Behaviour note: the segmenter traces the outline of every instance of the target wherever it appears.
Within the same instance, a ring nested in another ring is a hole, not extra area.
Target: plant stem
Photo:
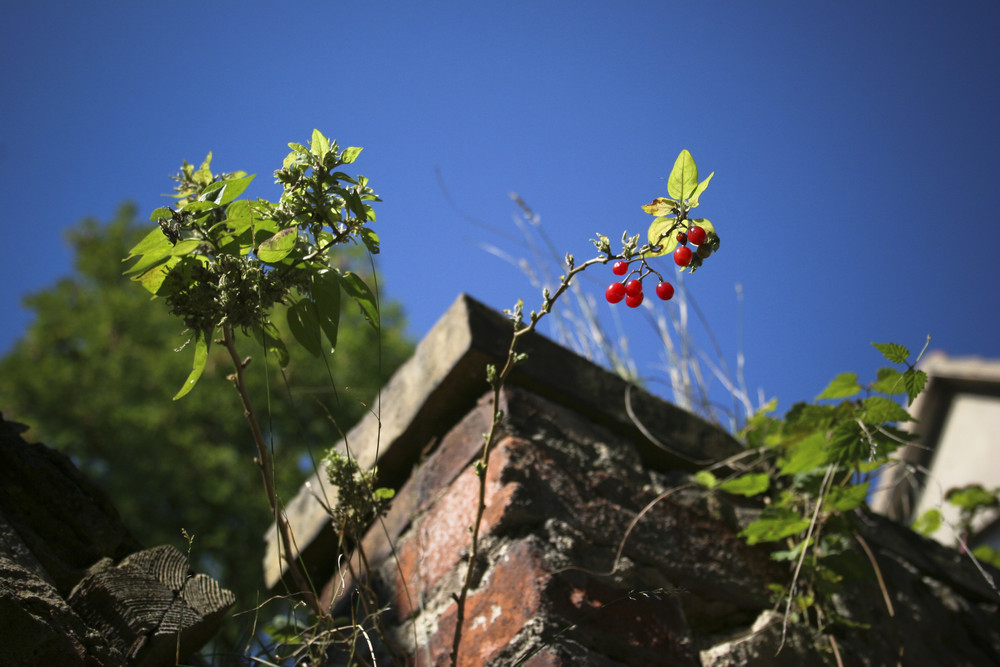
[[[312,593],[312,588],[295,553],[291,529],[286,517],[280,509],[274,484],[273,468],[269,451],[246,389],[243,372],[245,365],[240,359],[236,349],[231,325],[225,324],[223,328],[223,342],[233,363],[235,372],[232,378],[239,393],[244,410],[244,416],[248,421],[257,450],[255,461],[261,473],[270,510],[275,519],[284,558],[290,573],[300,591],[306,595],[306,601],[319,617],[325,616],[316,594]]]
[[[489,459],[502,417],[499,405],[501,391],[507,378],[518,362],[517,347],[519,340],[534,330],[537,324],[551,309],[556,300],[568,289],[574,277],[591,265],[609,261],[612,257],[596,257],[572,268],[561,279],[560,285],[552,295],[545,297],[541,310],[532,314],[529,324],[521,327],[520,315],[515,320],[515,329],[508,350],[506,360],[502,368],[492,381],[493,393],[493,414],[489,431],[485,438],[482,455],[477,465],[479,478],[478,501],[475,519],[472,528],[472,538],[467,567],[462,587],[459,593],[452,596],[456,603],[456,623],[450,660],[452,667],[457,667],[464,619],[465,605],[472,583],[479,546],[479,535],[482,519],[485,509],[486,473]]]

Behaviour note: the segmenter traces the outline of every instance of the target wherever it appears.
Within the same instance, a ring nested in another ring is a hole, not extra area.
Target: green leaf
[[[866,423],[879,425],[888,423],[914,421],[909,413],[893,400],[882,396],[873,396],[863,400],[864,411],[864,420]]]
[[[695,191],[689,200],[689,203],[692,208],[698,206],[700,196],[707,188],[715,172],[712,172],[707,178],[698,185]]]
[[[1000,569],[1000,551],[988,545],[984,544],[976,547],[972,550],[972,555],[981,561],[989,564],[998,569]]]
[[[934,507],[925,512],[911,524],[911,529],[923,536],[929,536],[938,531],[943,522],[943,517],[940,511]]]
[[[280,338],[279,332],[272,322],[267,322],[261,327],[255,327],[250,331],[257,343],[261,345],[266,351],[274,354],[281,368],[287,367],[290,358],[286,346]]]
[[[862,388],[857,381],[858,379],[856,373],[842,373],[834,378],[830,383],[816,398],[816,400],[829,399],[838,399],[853,396],[860,392]]]
[[[910,368],[903,373],[903,382],[908,398],[908,402],[910,405],[923,390],[928,380],[927,374],[923,371]]]
[[[872,446],[863,436],[863,432],[860,425],[856,421],[842,422],[834,428],[829,438],[829,460],[845,464],[851,464],[868,460],[872,453]]]
[[[150,222],[157,222],[160,218],[168,219],[172,219],[172,213],[171,208],[161,207],[156,209],[151,213],[150,218]]]
[[[375,297],[362,278],[353,272],[342,273],[337,275],[344,290],[360,307],[362,314],[377,331],[379,326],[378,304]]]
[[[139,282],[141,286],[155,296],[159,293],[161,287],[174,265],[180,261],[180,257],[174,257],[166,262],[150,269],[140,275],[133,277],[132,280]]]
[[[717,487],[719,482],[716,476],[709,471],[703,470],[696,473],[694,477],[696,482],[710,490],[711,490]]]
[[[192,213],[201,213],[219,208],[219,205],[213,201],[201,200],[196,200],[187,203],[182,208],[185,212]]]
[[[379,487],[374,490],[374,495],[377,500],[390,500],[394,498],[395,494],[395,490],[390,488],[383,487]]]
[[[371,254],[378,254],[380,251],[380,243],[378,235],[374,231],[367,227],[362,227],[359,232],[363,243]]]
[[[810,524],[810,520],[802,517],[790,509],[774,507],[763,510],[761,518],[748,525],[739,535],[746,538],[748,544],[752,545],[762,542],[776,541],[793,535],[797,535],[807,530]]]
[[[672,252],[678,243],[677,237],[675,231],[671,231],[674,226],[677,222],[675,218],[667,216],[662,216],[655,219],[651,224],[648,231],[648,241],[650,245],[660,245],[661,251],[648,253],[650,257],[661,256]]]
[[[904,346],[893,343],[873,343],[871,344],[880,351],[886,359],[894,363],[905,363],[910,354],[909,350]]]
[[[155,246],[149,248],[143,253],[138,261],[124,272],[123,275],[139,274],[144,273],[149,269],[167,260],[173,253],[174,247],[166,237],[162,234],[161,230],[158,228],[153,231],[162,239],[162,242],[157,242]]]
[[[353,163],[357,158],[364,148],[361,147],[346,147],[341,154],[340,157],[341,162],[345,164]]]
[[[668,192],[671,197],[681,201],[691,198],[698,186],[698,174],[697,167],[690,152],[682,149],[676,160],[668,179]]]
[[[965,486],[951,489],[947,492],[945,497],[948,502],[966,511],[975,511],[982,508],[996,507],[1000,503],[1000,499],[995,494],[988,491],[980,484],[972,484]]]
[[[829,492],[825,498],[825,502],[829,508],[839,512],[847,512],[864,504],[866,500],[869,486],[869,481],[862,484],[851,485],[844,487],[835,487]]]
[[[780,459],[779,464],[780,475],[793,475],[815,469],[827,463],[829,458],[829,453],[827,439],[823,432],[814,432],[797,443],[790,456],[786,459]]]
[[[312,297],[316,307],[319,324],[329,341],[332,348],[336,349],[341,305],[341,290],[340,285],[335,274],[325,270],[312,277]]]
[[[328,139],[317,129],[314,129],[312,134],[311,143],[311,152],[319,158],[321,162],[329,152],[330,146]]]
[[[302,298],[288,308],[286,315],[289,328],[296,340],[312,355],[318,357],[322,355],[322,347],[321,330],[315,311],[315,306],[310,299]]]
[[[297,228],[291,227],[280,231],[269,238],[260,244],[257,251],[258,258],[263,262],[268,263],[275,263],[279,262],[289,255],[295,247],[298,240]]]
[[[134,257],[142,255],[160,248],[169,247],[173,246],[158,226],[152,230],[130,250],[128,255],[121,262],[125,262]]]
[[[202,186],[207,186],[212,182],[213,178],[210,167],[212,156],[212,152],[209,152],[198,171],[194,172],[191,177],[194,182]]]
[[[236,178],[227,180],[223,180],[212,184],[205,189],[202,196],[213,201],[219,205],[225,205],[230,203],[243,193],[255,177],[255,174],[241,178]],[[214,197],[208,197],[209,194],[218,190],[223,190],[222,194],[218,198]],[[186,206],[184,210],[189,210]]]
[[[767,491],[770,486],[770,476],[766,473],[757,473],[755,474],[745,474],[723,483],[718,486],[718,490],[737,495],[741,495],[749,497],[754,496]]]
[[[192,369],[184,384],[174,396],[172,400],[177,400],[181,398],[191,391],[204,371],[207,362],[210,337],[210,332],[206,331],[196,333],[195,344],[194,357]]]
[[[894,368],[886,367],[877,370],[877,379],[872,386],[873,390],[890,396],[906,393],[903,381],[903,374]]]

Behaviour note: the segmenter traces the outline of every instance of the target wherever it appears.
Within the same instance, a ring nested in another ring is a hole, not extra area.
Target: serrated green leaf
[[[908,402],[910,405],[923,390],[928,380],[927,374],[923,371],[910,368],[903,373],[903,382],[908,398]]]
[[[315,305],[308,299],[302,298],[287,309],[286,315],[289,328],[296,340],[312,355],[318,357],[322,355],[322,347],[321,330],[315,311]]]
[[[793,475],[815,469],[827,463],[829,459],[829,450],[826,436],[821,432],[814,432],[796,443],[790,454],[785,458],[779,460],[779,470],[782,475]]]
[[[761,518],[751,523],[739,535],[745,537],[749,545],[780,540],[790,536],[797,535],[807,530],[810,524],[810,520],[802,517],[790,509],[784,508],[767,508],[761,513]]]
[[[322,271],[312,277],[311,283],[312,291],[312,297],[317,309],[317,315],[320,327],[326,335],[332,348],[336,349],[338,334],[339,322],[341,307],[341,291],[340,284],[335,274],[329,271]]]
[[[719,490],[736,495],[741,495],[749,497],[757,495],[766,491],[770,486],[770,476],[766,473],[749,473],[727,481],[718,486]]]
[[[345,147],[340,156],[340,161],[345,164],[349,164],[354,162],[362,151],[363,147]]]
[[[295,247],[298,240],[297,228],[292,227],[280,231],[258,245],[257,256],[262,262],[269,263],[275,263],[279,262],[289,255]]]
[[[938,531],[943,522],[943,517],[940,511],[934,507],[926,511],[911,524],[911,529],[923,536],[929,536]]]
[[[873,390],[888,395],[897,395],[906,393],[903,381],[902,373],[893,368],[886,367],[877,370],[877,379],[872,386]]]
[[[853,396],[860,392],[862,388],[857,381],[857,374],[848,372],[836,376],[830,383],[816,398],[816,400],[845,398]]]
[[[850,464],[868,460],[872,453],[871,444],[866,441],[860,425],[856,421],[842,422],[834,428],[829,438],[829,461]]]
[[[828,508],[840,512],[847,512],[864,504],[866,500],[869,486],[869,482],[865,482],[861,484],[850,485],[845,487],[833,487],[827,495],[824,500]]]
[[[210,337],[210,332],[197,332],[195,339],[194,358],[191,372],[183,385],[178,392],[174,395],[173,400],[178,400],[187,394],[192,390],[202,374],[207,363]]]
[[[882,424],[900,422],[913,421],[912,416],[896,402],[886,397],[880,396],[873,396],[863,400],[864,412],[864,422],[872,424]]]
[[[682,150],[675,161],[674,165],[668,179],[668,194],[673,198],[682,201],[690,198],[698,187],[698,174],[697,167],[689,151]]]
[[[718,480],[716,476],[709,471],[703,470],[695,474],[694,478],[697,483],[711,490],[718,486]]]
[[[375,297],[362,278],[353,272],[349,272],[342,274],[336,274],[344,291],[359,305],[362,313],[368,322],[378,331],[379,325],[378,305]]]
[[[328,140],[318,129],[314,129],[312,133],[311,142],[311,153],[317,156],[322,161],[330,151],[330,145]]]
[[[873,343],[871,344],[880,351],[886,359],[894,363],[905,363],[910,354],[909,350],[904,346],[893,343]]]
[[[675,218],[667,216],[662,216],[657,218],[651,223],[647,235],[649,244],[654,246],[659,245],[661,249],[656,252],[652,252],[647,256],[654,257],[661,256],[672,252],[678,243],[676,230],[671,231],[674,226],[677,222]]]
[[[203,192],[203,196],[219,205],[225,205],[235,200],[238,196],[244,192],[249,185],[254,179],[256,175],[250,175],[245,177],[219,181],[208,186]],[[218,190],[222,190],[221,196],[215,196],[209,197],[210,194]],[[186,206],[184,210],[189,210]]]

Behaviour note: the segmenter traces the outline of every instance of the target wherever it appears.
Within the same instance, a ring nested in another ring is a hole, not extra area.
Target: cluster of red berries
[[[711,245],[706,244],[708,235],[704,228],[693,224],[686,232],[682,231],[677,233],[678,244],[673,254],[674,261],[678,266],[685,267],[691,265],[696,252],[698,257],[698,262],[708,257],[712,251]],[[610,304],[618,303],[624,299],[627,306],[634,308],[640,306],[644,299],[641,278],[631,279],[624,282],[616,282],[609,285],[605,292],[606,299]],[[656,285],[656,295],[663,300],[670,300],[674,294],[674,288],[669,282],[661,281]],[[614,263],[612,270],[615,275],[622,276],[629,272],[627,261],[621,260]],[[697,246],[697,250],[693,252],[688,243]]]
[[[644,297],[641,279],[631,279],[625,282],[615,282],[609,285],[605,294],[608,303],[618,303],[624,299],[627,306],[633,308],[638,307],[643,301]],[[674,287],[669,282],[661,281],[656,285],[656,295],[663,300],[670,300],[674,294]],[[616,275],[625,275],[628,271],[628,262],[619,259],[612,267],[612,272]]]

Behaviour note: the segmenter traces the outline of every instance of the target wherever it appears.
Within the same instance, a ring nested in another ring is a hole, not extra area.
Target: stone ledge
[[[503,315],[464,294],[459,296],[416,348],[414,355],[395,373],[381,393],[381,417],[368,413],[337,446],[338,451],[349,452],[365,470],[378,464],[380,484],[399,489],[422,454],[474,407],[480,396],[488,390],[484,372],[488,363],[499,364],[506,356],[511,336],[511,322]],[[681,468],[691,470],[713,461],[721,460],[741,450],[741,446],[724,432],[705,421],[653,395],[542,336],[535,334],[524,339],[518,350],[529,354],[528,361],[517,368],[508,381],[578,412],[637,442],[645,465],[662,470]],[[331,573],[328,555],[336,552],[337,540],[323,505],[335,502],[336,494],[322,474],[315,474],[285,508],[297,544],[314,580],[325,581]],[[267,545],[264,566],[266,588],[275,589],[286,567],[279,555],[274,525],[266,535]],[[640,422],[670,449],[664,449],[648,440],[629,416],[629,406]]]

